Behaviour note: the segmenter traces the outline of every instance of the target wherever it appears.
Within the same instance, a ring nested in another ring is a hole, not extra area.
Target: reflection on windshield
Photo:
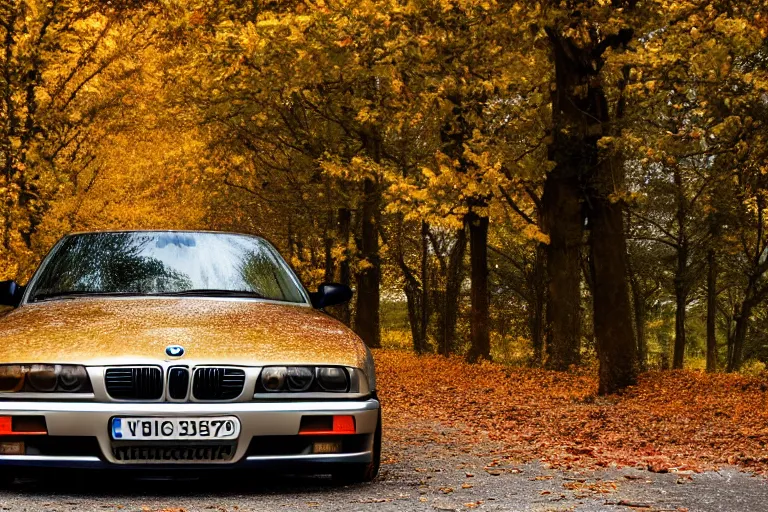
[[[265,241],[254,237],[216,233],[154,232],[125,232],[120,233],[95,233],[70,236],[58,247],[33,285],[29,300],[72,294],[170,294],[188,291],[212,290],[212,296],[226,291],[248,293],[268,299],[304,303],[304,299],[279,255]]]

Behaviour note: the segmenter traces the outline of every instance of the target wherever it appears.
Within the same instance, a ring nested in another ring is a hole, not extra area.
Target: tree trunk
[[[566,370],[570,366],[579,362],[581,330],[581,249],[584,225],[580,195],[581,193],[578,172],[562,163],[547,175],[542,200],[542,209],[543,231],[549,235],[549,243],[546,247],[546,263],[548,286],[546,314],[547,322],[546,333],[547,367],[556,370]],[[553,153],[556,161],[566,159],[558,147]]]
[[[429,241],[428,237],[429,231],[429,225],[422,221],[421,226],[421,274],[420,278],[421,282],[421,311],[420,337],[423,342],[423,348],[425,352],[428,349],[427,336],[430,312],[429,299],[431,295],[429,292],[429,252],[428,247]]]
[[[591,266],[594,284],[593,296],[594,312],[594,329],[599,360],[599,394],[613,393],[636,383],[636,347],[633,330],[631,325],[632,315],[627,284],[626,241],[623,226],[623,216],[621,204],[612,201],[606,194],[597,194],[591,198],[590,223],[591,234],[590,238]]]
[[[735,330],[734,325],[735,321],[738,317],[738,312],[735,305],[733,313],[728,315],[726,318],[727,342],[726,367],[727,371],[732,371],[732,364],[734,352],[734,346]]]
[[[646,318],[646,302],[637,280],[630,267],[630,287],[632,295],[634,310],[635,330],[635,334],[637,338],[637,349],[639,369],[643,371],[647,370],[647,344],[645,324]]]
[[[729,362],[728,369],[729,372],[738,371],[743,363],[743,355],[745,342],[748,329],[749,319],[751,315],[752,307],[746,300],[742,305],[740,313],[736,319],[736,323],[733,338],[733,349],[731,361]]]
[[[428,350],[427,337],[427,327],[429,315],[428,298],[428,251],[427,224],[422,221],[421,232],[421,258],[420,279],[417,278],[407,264],[404,255],[404,250],[401,244],[404,235],[400,234],[401,240],[397,248],[396,259],[405,280],[404,292],[406,296],[408,318],[411,331],[413,345],[415,353],[422,354]],[[400,221],[402,231],[402,217]]]
[[[376,221],[380,205],[380,192],[376,183],[372,178],[366,178],[364,182],[364,191],[361,212],[361,239],[360,256],[362,266],[357,276],[357,296],[354,327],[355,331],[370,348],[377,348],[381,346],[379,322],[380,280],[379,236]]]
[[[628,271],[628,255],[624,221],[623,202],[615,200],[613,196],[624,192],[625,180],[624,160],[618,154],[599,155],[597,144],[600,137],[596,136],[592,139],[594,146],[594,173],[587,189],[588,216],[590,229],[590,262],[592,281],[594,331],[599,361],[599,394],[611,394],[636,383],[637,371],[637,347],[632,322],[632,309],[629,298]],[[593,118],[602,120],[601,134],[608,122],[608,107],[603,88],[599,83],[592,82],[586,99],[592,107]],[[616,117],[621,118],[623,111],[623,100],[619,100]]]
[[[552,113],[552,141],[548,149],[549,159],[555,163],[555,167],[546,177],[542,198],[542,231],[549,236],[546,257],[548,288],[546,313],[547,319],[546,337],[547,367],[558,370],[566,370],[570,365],[579,363],[581,335],[581,247],[583,243],[584,219],[582,202],[583,194],[583,176],[592,171],[588,167],[592,154],[585,154],[583,126],[589,121],[585,120],[585,111],[573,103],[576,89],[580,89],[585,78],[579,63],[573,61],[573,56],[568,43],[550,29],[546,29],[551,41],[555,66],[555,84],[551,91]]]
[[[708,264],[707,289],[707,319],[706,323],[707,337],[707,345],[706,368],[707,372],[713,372],[717,371],[717,344],[716,335],[717,293],[716,289],[718,273],[716,255],[714,250],[710,249],[707,256]]]
[[[686,335],[685,328],[687,300],[687,294],[682,285],[676,281],[675,288],[676,303],[675,326],[675,338],[673,358],[673,369],[683,369],[684,356],[686,344]]]
[[[475,362],[481,359],[490,359],[489,305],[488,268],[488,253],[487,249],[489,220],[488,216],[481,216],[471,210],[467,216],[470,244],[471,292],[471,346],[466,358],[471,362]]]
[[[752,276],[745,291],[745,295],[738,312],[735,316],[735,325],[732,344],[732,353],[728,365],[728,371],[730,372],[739,370],[743,362],[745,343],[748,331],[750,319],[753,310],[761,301],[763,297],[760,293],[756,292],[758,277]]]
[[[334,212],[329,209],[326,215],[326,224],[324,234],[324,278],[325,282],[333,282],[335,274],[335,264],[332,253],[334,240],[332,234],[335,230],[335,226],[336,222],[334,218]]]
[[[546,295],[546,256],[547,246],[541,243],[537,245],[534,266],[532,288],[533,303],[532,304],[532,312],[529,323],[531,334],[533,353],[533,361],[536,366],[540,366],[543,362],[544,335],[545,327],[544,322]]]
[[[406,301],[409,324],[411,331],[413,347],[415,352],[419,354],[426,352],[426,338],[423,334],[421,313],[424,300],[424,296],[416,283],[407,280],[404,288],[404,292],[406,296]]]
[[[455,348],[456,324],[458,319],[463,277],[463,266],[466,247],[466,230],[462,229],[456,233],[456,238],[446,254],[447,263],[441,258],[441,269],[444,273],[445,285],[444,290],[435,291],[436,298],[434,302],[436,307],[437,317],[437,347],[440,354],[446,356],[454,352]],[[436,254],[441,250],[433,239],[433,248]]]
[[[287,222],[287,234],[286,234],[288,250],[288,260],[291,265],[292,261],[295,252],[294,247],[294,240],[293,231],[292,220],[289,215]]]
[[[616,132],[611,123],[623,116],[623,96],[619,94],[615,117],[611,120],[600,74],[603,63],[603,52],[609,47],[617,48],[628,43],[632,37],[632,31],[624,29],[615,34],[595,38],[591,45],[580,47],[569,38],[548,27],[546,31],[552,46],[556,81],[552,94],[553,140],[549,150],[556,165],[554,172],[563,172],[565,178],[583,184],[578,190],[584,197],[591,231],[589,239],[594,317],[594,332],[600,366],[599,394],[613,393],[636,382],[636,351],[627,275],[627,250],[623,219],[622,204],[613,198],[624,191],[624,162],[614,154],[601,155],[597,143],[602,137]],[[569,219],[557,219],[575,228],[576,205],[570,192],[563,200],[568,205]],[[621,94],[630,70],[626,68],[618,89]],[[553,297],[550,302],[554,305],[558,300],[578,300],[580,297]],[[575,240],[575,232],[571,232],[571,241]]]
[[[344,249],[343,254],[343,260],[339,262],[339,282],[350,287],[351,283],[350,254],[348,249],[351,232],[351,212],[349,208],[339,208],[338,213],[338,241],[343,244]],[[350,303],[348,302],[340,306],[339,315],[339,320],[349,326],[351,322],[351,316]]]
[[[676,217],[678,226],[677,249],[677,267],[674,281],[676,301],[675,332],[675,340],[673,358],[673,369],[683,369],[686,344],[686,328],[685,330],[687,301],[690,288],[689,263],[689,244],[687,234],[688,210],[684,189],[683,177],[676,167],[673,175],[675,187],[677,208]]]
[[[647,370],[648,364],[648,349],[645,325],[646,310],[644,301],[641,301],[637,307],[636,305],[636,327],[638,359],[638,365],[640,370],[643,371]]]

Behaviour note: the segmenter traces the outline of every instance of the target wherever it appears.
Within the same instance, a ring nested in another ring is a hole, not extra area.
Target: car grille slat
[[[115,459],[122,463],[163,463],[186,462],[211,462],[232,461],[235,451],[235,443],[212,443],[210,444],[137,444],[112,446],[112,452]]]
[[[242,393],[245,382],[245,374],[244,370],[231,368],[208,367],[204,368],[197,368],[194,373],[193,388],[193,394],[196,399],[201,400],[230,400],[236,398]]]
[[[182,400],[187,397],[189,380],[189,370],[185,367],[173,367],[169,369],[168,378],[168,393],[170,398],[174,400]]]
[[[105,384],[108,394],[113,398],[122,399],[155,400],[161,398],[163,391],[163,380],[162,369],[155,367],[130,367],[128,368],[108,368],[105,373]]]

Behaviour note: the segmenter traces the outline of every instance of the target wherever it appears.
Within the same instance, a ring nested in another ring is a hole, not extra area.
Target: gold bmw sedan
[[[26,287],[10,281],[0,283],[0,304],[15,308],[0,320],[0,473],[7,481],[29,467],[174,469],[179,468],[263,468],[291,472],[330,474],[345,482],[370,481],[378,474],[381,443],[381,418],[372,355],[362,341],[346,327],[322,311],[324,307],[349,301],[353,292],[346,286],[328,283],[309,294],[274,247],[260,237],[216,232],[150,231],[74,233],[57,242]]]

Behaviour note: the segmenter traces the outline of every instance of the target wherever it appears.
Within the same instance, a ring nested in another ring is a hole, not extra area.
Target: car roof
[[[86,235],[90,234],[113,233],[117,234],[122,233],[178,233],[201,234],[216,234],[242,236],[263,239],[263,237],[255,234],[216,230],[192,230],[170,229],[107,229],[103,230],[96,230],[76,231],[68,233],[64,236]]]

